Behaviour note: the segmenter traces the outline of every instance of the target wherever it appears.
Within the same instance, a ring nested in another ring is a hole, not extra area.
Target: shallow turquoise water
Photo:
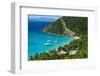
[[[72,38],[68,36],[69,37],[63,36],[58,36],[50,35],[46,33],[39,31],[32,31],[28,32],[28,58],[31,56],[33,56],[37,53],[48,52],[50,50],[58,48],[60,46],[64,46],[64,45],[69,43],[74,40],[72,39],[74,38]]]

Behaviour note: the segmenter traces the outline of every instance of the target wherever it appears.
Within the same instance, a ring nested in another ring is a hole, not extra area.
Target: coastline
[[[66,35],[57,34],[53,33],[47,32],[42,31],[45,33],[56,36],[68,36]]]
[[[64,36],[71,37],[75,39],[79,39],[81,37],[75,36],[64,35],[52,33],[43,31],[45,33],[56,36],[62,36],[63,37]]]

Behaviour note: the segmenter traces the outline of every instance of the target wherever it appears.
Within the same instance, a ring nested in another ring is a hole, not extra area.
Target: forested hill
[[[63,17],[64,20],[67,26],[67,28],[68,28],[73,31],[78,35],[86,34],[88,30],[88,26],[87,28],[88,22],[88,18],[86,17]]]
[[[46,32],[58,34],[65,35],[70,35],[71,36],[73,35],[77,35],[80,36],[78,35],[83,34],[87,33],[87,28],[88,30],[87,26],[88,18],[86,17],[63,17],[59,19],[53,23],[44,28],[43,31]]]

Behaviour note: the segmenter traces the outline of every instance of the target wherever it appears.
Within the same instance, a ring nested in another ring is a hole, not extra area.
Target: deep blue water
[[[50,35],[46,33],[42,32],[42,29],[49,24],[53,22],[51,21],[45,21],[47,22],[43,21],[34,21],[33,19],[33,21],[29,19],[28,22],[28,58],[31,56],[33,56],[37,53],[48,52],[50,50],[58,48],[60,46],[64,46],[64,45],[69,43],[74,40],[73,39],[73,38],[65,36],[58,36]]]

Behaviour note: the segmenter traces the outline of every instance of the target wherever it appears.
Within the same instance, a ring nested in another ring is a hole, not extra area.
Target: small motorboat
[[[51,40],[47,40],[46,42],[51,42]]]
[[[46,43],[43,45],[47,45],[45,46],[50,45],[51,45],[51,43]]]

